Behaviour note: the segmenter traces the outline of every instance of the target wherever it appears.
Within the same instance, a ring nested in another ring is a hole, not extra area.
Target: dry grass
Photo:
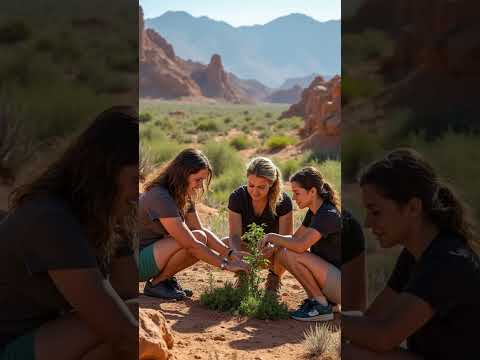
[[[326,356],[336,359],[340,359],[340,353],[341,333],[338,326],[329,322],[327,323],[317,323],[305,331],[304,336],[304,347],[307,359],[319,359]]]

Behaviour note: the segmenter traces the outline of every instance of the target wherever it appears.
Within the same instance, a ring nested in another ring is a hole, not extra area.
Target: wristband
[[[227,255],[227,259],[228,257],[229,259],[234,251],[233,249],[230,249]]]

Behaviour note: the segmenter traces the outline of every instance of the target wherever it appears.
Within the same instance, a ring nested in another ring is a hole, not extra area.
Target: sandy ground
[[[199,301],[199,296],[208,286],[208,273],[211,266],[203,263],[199,263],[177,274],[177,279],[184,288],[191,288],[194,292],[192,299],[176,302],[166,302],[145,296],[141,296],[141,306],[145,308],[159,309],[163,312],[174,335],[175,342],[173,353],[178,360],[202,359],[211,360],[269,360],[276,359],[289,360],[306,358],[306,353],[303,346],[304,332],[313,323],[305,323],[293,320],[268,321],[236,317],[229,314],[212,311],[201,305]],[[281,289],[282,299],[288,305],[289,309],[295,309],[305,297],[305,293],[299,284],[290,274],[286,273],[283,280]],[[213,269],[213,273],[215,285],[221,287],[226,280],[234,281],[233,274]],[[331,357],[318,357],[318,359],[335,359]],[[140,287],[141,292],[143,288],[143,282]]]

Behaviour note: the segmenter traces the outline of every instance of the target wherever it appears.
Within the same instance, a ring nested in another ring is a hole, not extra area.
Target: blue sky
[[[185,11],[196,17],[201,16],[207,16],[213,19],[224,21],[234,26],[238,26],[258,24],[264,24],[276,18],[293,13],[301,13],[309,16],[319,21],[324,21],[341,18],[341,0],[140,0],[140,4],[144,10],[145,18],[150,18],[162,15],[165,11]]]

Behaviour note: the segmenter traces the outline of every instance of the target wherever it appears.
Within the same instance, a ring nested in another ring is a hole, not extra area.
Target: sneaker
[[[276,296],[278,296],[281,285],[281,278],[273,272],[269,271],[265,287],[265,291],[271,293]]]
[[[144,295],[157,298],[169,300],[183,300],[186,296],[185,292],[179,290],[174,288],[168,281],[163,281],[157,284],[158,285],[154,285],[148,280],[145,285],[144,291]]]
[[[290,313],[290,315],[293,319],[301,321],[329,321],[334,319],[332,308],[330,304],[324,305],[320,304],[317,300],[308,299],[302,305],[299,309],[295,311]]]
[[[187,297],[192,297],[193,293],[194,292],[190,289],[183,289],[180,284],[179,284],[177,279],[173,276],[171,278],[166,280],[167,281],[170,283],[173,288],[179,291],[183,291]]]

